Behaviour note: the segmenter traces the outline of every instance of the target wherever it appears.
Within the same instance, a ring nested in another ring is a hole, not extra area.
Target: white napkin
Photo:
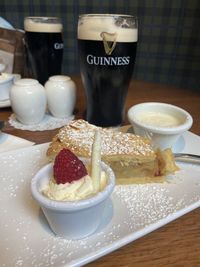
[[[8,29],[14,29],[14,27],[6,20],[2,17],[0,17],[0,27]]]
[[[34,142],[31,142],[25,139],[21,138],[8,134],[1,132],[0,133],[0,153],[25,147],[31,146],[35,144]]]

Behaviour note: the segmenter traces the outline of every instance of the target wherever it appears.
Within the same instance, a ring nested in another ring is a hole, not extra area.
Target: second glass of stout
[[[63,26],[60,19],[56,17],[27,17],[24,19],[25,39],[25,43],[27,58],[28,75],[38,80],[43,86],[50,76],[61,74],[62,67],[63,51],[64,46],[63,43],[63,38],[62,34]]]
[[[124,109],[125,101],[135,62],[137,41],[138,39],[138,27],[137,18],[130,15],[100,14],[86,14],[79,16],[78,29],[78,41],[80,60],[80,65],[82,80],[86,91],[87,103],[87,111],[86,118],[89,122],[98,126],[109,127],[118,126],[122,124],[124,113]]]

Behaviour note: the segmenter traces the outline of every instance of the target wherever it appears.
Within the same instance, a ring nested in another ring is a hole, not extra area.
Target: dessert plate
[[[18,149],[34,145],[35,143],[22,138],[20,138],[16,136],[1,132],[0,133],[0,153],[2,153],[13,150],[18,150]]]
[[[0,266],[8,267],[13,266],[27,266],[31,267],[36,266],[57,267],[70,266],[81,266],[113,251],[129,243],[166,224],[200,206],[200,165],[195,165],[179,163],[181,170],[174,175],[168,176],[168,183],[137,184],[121,186],[117,186],[108,205],[101,225],[96,233],[84,239],[74,241],[57,237],[51,231],[37,203],[32,199],[30,191],[30,180],[40,167],[47,163],[47,159],[45,155],[48,144],[43,144],[31,147],[4,153],[0,155],[0,204],[0,234],[1,238],[0,247]],[[200,138],[190,132],[186,132],[182,137],[184,142],[184,147],[181,152],[199,154]]]
[[[172,148],[172,151],[175,153],[181,153],[187,151],[187,153],[188,153],[192,154],[192,151],[194,151],[194,144],[189,141],[191,138],[195,143],[195,141],[199,142],[199,136],[196,135],[188,131],[186,134],[188,142],[186,142],[185,135],[180,135],[180,136]],[[125,125],[127,126],[119,127],[120,131],[130,133],[134,133],[133,129],[131,125]],[[198,150],[196,154],[200,153],[198,152]]]

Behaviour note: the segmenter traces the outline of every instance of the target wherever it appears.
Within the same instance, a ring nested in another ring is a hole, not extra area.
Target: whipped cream
[[[72,201],[79,200],[87,198],[96,193],[93,185],[92,178],[88,175],[80,179],[72,182],[73,183],[57,184],[53,177],[50,180],[48,184],[46,184],[42,191],[43,194],[50,199],[60,201]],[[107,180],[108,180],[107,174],[103,171],[101,171],[100,188],[100,192],[104,189],[107,184]]]

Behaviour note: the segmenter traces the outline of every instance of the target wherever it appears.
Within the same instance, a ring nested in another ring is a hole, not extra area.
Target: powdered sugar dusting
[[[73,146],[74,149],[83,150],[90,155],[91,153],[92,145],[94,138],[94,132],[97,128],[100,130],[102,138],[102,155],[122,155],[126,154],[133,155],[140,155],[151,156],[155,154],[151,146],[147,140],[135,135],[127,133],[123,133],[118,131],[114,131],[110,129],[104,129],[90,124],[83,120],[77,120],[70,123],[70,124],[64,127],[59,131],[58,135],[58,139],[64,144],[69,147]]]
[[[32,147],[0,155],[0,185],[1,189],[0,200],[0,231],[1,235],[0,250],[0,266],[7,267],[13,266],[18,267],[43,267],[80,266],[90,261],[93,257],[103,255],[100,253],[108,253],[107,249],[117,248],[128,242],[132,241],[145,234],[154,226],[162,221],[162,225],[168,222],[172,216],[184,209],[191,210],[191,205],[200,205],[200,188],[199,184],[200,170],[199,166],[191,165],[179,164],[181,170],[175,175],[169,176],[166,183],[158,184],[143,184],[123,186],[116,186],[111,200],[107,204],[105,213],[101,225],[95,234],[81,240],[70,240],[57,237],[52,233],[42,212],[36,202],[32,199],[30,191],[30,183],[31,179],[38,169],[42,166],[47,163],[46,152],[49,144]]]

